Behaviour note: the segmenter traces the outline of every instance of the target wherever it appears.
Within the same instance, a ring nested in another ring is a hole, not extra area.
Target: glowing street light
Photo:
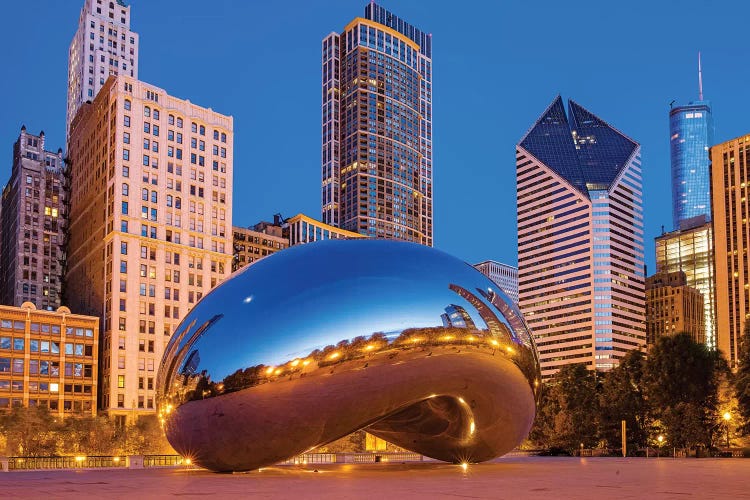
[[[730,431],[729,426],[730,428],[730,422],[732,417],[730,412],[726,411],[723,415],[723,417],[725,424],[726,429],[727,449],[731,448],[730,447],[730,434],[729,436]]]

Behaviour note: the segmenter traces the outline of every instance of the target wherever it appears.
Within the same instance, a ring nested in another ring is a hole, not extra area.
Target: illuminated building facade
[[[727,358],[732,368],[736,368],[741,337],[747,321],[750,316],[750,249],[748,235],[750,231],[748,193],[748,184],[750,177],[750,134],[713,146],[710,151],[711,169],[713,226],[716,287],[716,303],[717,347]]]
[[[285,249],[289,246],[289,239],[282,236],[282,228],[269,223],[260,223],[251,228],[233,227],[234,257],[232,271],[239,269],[277,251]]]
[[[0,255],[0,300],[2,304],[19,306],[25,302],[33,302],[38,309],[55,310],[61,305],[62,280],[64,273],[64,255],[63,248],[67,218],[65,183],[66,183],[62,151],[53,152],[45,150],[45,133],[29,134],[23,126],[18,139],[14,144],[11,176],[3,191],[2,200],[2,251]]]
[[[569,100],[567,116],[561,97],[557,97],[517,145],[517,203],[519,282],[519,306],[534,336],[539,352],[543,377],[549,377],[566,364],[583,363],[590,369],[606,370],[615,367],[626,352],[645,345],[645,325],[643,229],[640,146],[596,116],[574,102]]]
[[[477,269],[492,280],[514,303],[518,304],[518,268],[516,267],[490,260],[473,265]]]
[[[656,273],[673,273],[681,271],[685,273],[687,286],[696,289],[702,294],[704,303],[704,339],[706,346],[710,349],[716,349],[717,345],[716,303],[717,297],[715,287],[713,228],[710,222],[707,222],[704,215],[680,222],[680,229],[667,233],[655,238],[656,263]]]
[[[366,236],[359,233],[345,230],[324,223],[303,214],[299,214],[286,220],[284,224],[284,234],[287,238],[290,246],[318,241],[333,239],[346,239],[365,238]]]
[[[20,307],[0,306],[0,410],[23,406],[38,406],[48,408],[53,415],[60,416],[74,413],[96,415],[99,329],[99,318],[72,314],[67,307],[61,307],[55,312],[37,310],[33,303],[27,302]]]
[[[432,64],[431,37],[371,1],[366,7],[364,18],[357,17],[339,33],[331,33],[322,42],[322,222],[371,237],[407,240],[431,246],[433,242],[432,185]]]
[[[138,34],[130,30],[130,7],[122,0],[85,0],[80,15],[77,30],[69,47],[66,139],[69,139],[71,123],[81,105],[88,101],[92,101],[110,75],[124,75],[138,79],[138,54],[139,38]]]
[[[72,180],[67,290],[72,308],[102,318],[101,407],[119,423],[141,414],[154,412],[156,367],[177,324],[203,296],[230,273],[233,254],[232,217],[233,118],[168,95],[164,90],[126,76],[111,77],[91,104],[84,104],[71,125],[69,156]]]
[[[696,342],[705,343],[704,303],[703,296],[697,289],[687,286],[686,274],[679,270],[678,272],[661,272],[646,278],[646,329],[647,343],[650,347],[662,336],[685,332],[690,334]]]
[[[714,143],[714,129],[711,104],[703,99],[701,64],[699,55],[698,63],[699,85],[699,100],[688,104],[671,108],[669,113],[670,131],[670,149],[673,207],[673,221],[675,230],[680,227],[680,222],[694,217],[705,216],[707,220],[711,220],[711,204],[709,162],[709,149]]]

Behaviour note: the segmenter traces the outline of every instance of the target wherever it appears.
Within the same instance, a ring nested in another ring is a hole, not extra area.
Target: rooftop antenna
[[[699,94],[699,100],[702,101],[703,99],[703,90],[702,79],[701,58],[701,54],[699,50],[698,55],[698,72]]]

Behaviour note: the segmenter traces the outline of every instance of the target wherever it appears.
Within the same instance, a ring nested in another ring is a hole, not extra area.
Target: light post
[[[660,434],[660,435],[657,436],[657,440],[659,444],[657,457],[660,457],[660,453],[662,445],[664,440],[664,436]]]
[[[725,422],[726,429],[727,449],[731,448],[730,447],[730,430],[729,425],[730,427],[731,413],[728,411],[723,414],[723,418]]]

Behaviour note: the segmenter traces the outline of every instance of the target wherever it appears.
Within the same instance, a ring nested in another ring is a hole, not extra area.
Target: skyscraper
[[[513,266],[490,260],[488,260],[474,265],[474,267],[491,279],[513,302],[517,304],[519,299],[518,292],[518,268]]]
[[[670,125],[670,143],[673,213],[673,227],[678,230],[680,221],[703,215],[709,220],[711,219],[711,203],[708,150],[713,143],[713,122],[710,102],[703,99],[701,62],[699,53],[698,69],[699,75],[699,100],[688,104],[671,108],[669,113]]]
[[[82,103],[93,100],[109,76],[123,74],[138,79],[138,34],[130,30],[130,7],[122,0],[86,0],[79,16],[78,28],[69,47],[68,66],[68,80],[66,130],[66,141],[69,137],[71,123]]]
[[[91,105],[83,104],[71,126],[69,152],[72,182],[67,288],[72,309],[100,317],[102,333],[100,407],[120,423],[141,413],[154,413],[156,371],[165,347],[180,320],[208,291],[230,274],[232,258],[232,184],[233,118],[168,95],[160,88],[121,75],[109,78]]]
[[[716,308],[713,231],[711,222],[707,222],[705,214],[689,219],[680,221],[679,229],[661,235],[655,238],[656,268],[657,273],[667,273],[684,272],[686,277],[686,285],[696,289],[701,292],[704,303],[704,336],[702,341],[710,349],[716,349]]]
[[[432,64],[431,37],[378,5],[372,2],[365,7],[365,18],[356,18],[339,33],[331,33],[322,42],[322,219],[324,223],[372,237],[400,239],[432,246],[433,239],[432,217]]]
[[[37,135],[28,133],[24,125],[13,147],[12,172],[2,194],[2,250],[0,254],[0,302],[5,305],[20,306],[25,302],[32,302],[39,310],[55,310],[61,305],[61,295],[64,266],[63,246],[67,221],[65,178],[62,150],[55,152],[46,150],[44,131]]]
[[[745,326],[750,316],[750,245],[748,238],[750,231],[750,223],[748,219],[749,206],[747,194],[747,184],[750,177],[750,133],[714,146],[710,149],[711,169],[711,183],[714,241],[714,254],[716,285],[716,306],[717,346],[727,358],[732,368],[737,366],[740,341]]]
[[[519,306],[537,342],[543,376],[548,378],[565,364],[584,363],[591,369],[612,369],[628,350],[645,346],[643,224],[641,182],[640,145],[573,101],[569,101],[567,115],[561,98],[557,97],[517,145],[517,208],[519,275]]]

